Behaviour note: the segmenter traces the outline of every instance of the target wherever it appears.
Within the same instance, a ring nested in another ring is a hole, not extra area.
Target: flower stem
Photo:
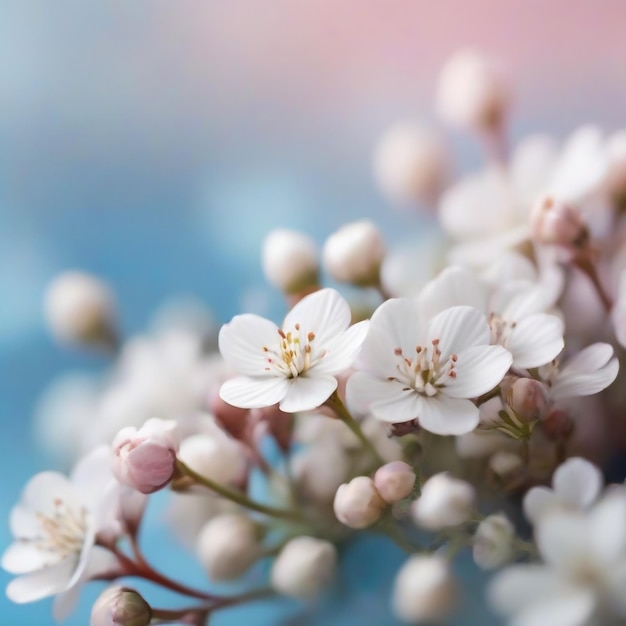
[[[194,482],[201,485],[225,498],[251,510],[273,517],[299,523],[307,523],[307,518],[299,512],[290,510],[277,508],[257,502],[251,499],[243,493],[220,484],[196,472],[182,461],[178,458],[176,462],[178,471],[183,475],[193,479]]]
[[[575,258],[574,263],[584,274],[586,274],[593,286],[604,308],[607,313],[611,311],[613,304],[611,297],[608,295],[601,282],[595,265],[589,257],[589,254],[580,254]]]
[[[370,440],[366,437],[357,421],[353,418],[336,391],[335,391],[325,404],[334,411],[337,415],[349,428],[361,442],[371,455],[380,465],[385,463]]]

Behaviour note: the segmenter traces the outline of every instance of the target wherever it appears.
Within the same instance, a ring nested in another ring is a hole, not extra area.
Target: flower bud
[[[107,588],[99,597],[92,608],[90,626],[147,626],[152,620],[152,609],[139,593],[131,589],[116,586]]]
[[[423,486],[420,497],[413,503],[412,508],[413,519],[419,526],[431,530],[439,530],[444,528],[457,526],[466,522],[470,517],[474,508],[475,489],[467,482],[454,478],[444,472],[430,477]]]
[[[447,154],[442,138],[433,129],[413,123],[398,123],[390,128],[380,140],[374,155],[374,175],[380,189],[392,202],[404,205],[420,202],[433,203],[443,185],[447,168]]]
[[[556,408],[547,415],[541,422],[542,431],[547,438],[553,441],[565,441],[574,433],[574,422],[568,413],[561,409]]]
[[[185,438],[181,443],[178,457],[187,465],[197,473],[217,483],[228,485],[237,484],[245,477],[247,469],[247,460],[244,449],[238,441],[228,436],[222,430],[213,434],[198,433]]]
[[[248,426],[249,409],[243,409],[229,404],[222,400],[217,392],[210,396],[209,401],[209,409],[221,426],[234,438],[239,439],[243,437]]]
[[[473,559],[480,568],[487,570],[498,568],[512,560],[514,555],[513,548],[513,541],[515,537],[515,529],[504,513],[487,516],[477,527],[473,540]]]
[[[499,476],[502,477],[509,475],[518,470],[524,465],[521,456],[511,451],[501,450],[494,453],[489,460],[489,466],[492,471]]]
[[[385,252],[384,242],[378,230],[372,222],[363,220],[345,225],[326,239],[323,251],[323,261],[325,269],[333,279],[361,286],[374,286],[379,284],[379,271]]]
[[[452,125],[476,131],[480,131],[498,129],[506,115],[511,99],[510,87],[500,66],[493,60],[473,50],[465,50],[456,54],[446,63],[441,72],[437,87],[436,104],[438,112],[443,119]]]
[[[108,288],[103,282],[88,274],[75,271],[70,271],[57,276],[47,288],[44,305],[47,323],[52,333],[60,342],[65,343],[108,348],[114,347],[116,343],[115,318],[115,306],[113,296]]]
[[[447,561],[441,557],[430,555],[426,556],[414,555],[409,558],[397,574],[394,585],[392,600],[394,613],[400,619],[409,623],[417,623],[437,621],[447,616],[454,607],[456,592],[454,581]]]
[[[156,418],[150,418],[139,430],[134,427],[128,427],[119,431],[112,444],[113,452],[113,472],[119,481],[145,494],[152,493],[162,488],[171,481],[176,467],[176,455],[178,448],[177,423],[172,420],[163,420]]]
[[[386,504],[378,492],[372,479],[365,476],[359,476],[354,478],[348,483],[341,485],[337,490],[334,501],[334,511],[338,520],[349,527],[357,529],[366,528],[379,520]]]
[[[626,129],[616,133],[610,137],[607,143],[607,149],[609,164],[609,170],[607,180],[608,191],[613,200],[617,203],[618,208],[626,208]]]
[[[285,229],[279,229],[271,232],[267,235],[263,243],[262,260],[263,271],[268,282],[286,294],[298,294],[306,291],[318,285],[318,264],[316,247],[312,239],[301,233]]]
[[[589,233],[579,213],[574,209],[550,196],[544,196],[537,201],[531,209],[530,220],[531,235],[537,243],[543,244],[580,247],[587,243]]]
[[[518,378],[511,386],[507,393],[507,403],[522,423],[528,423],[533,422],[542,417],[547,409],[549,402],[549,394],[545,385],[540,382],[530,378]]]
[[[388,503],[395,503],[407,497],[411,494],[415,483],[416,477],[415,473],[412,467],[403,461],[394,461],[380,467],[376,472],[374,478],[374,484],[381,497]]]
[[[290,540],[282,549],[274,562],[271,572],[271,582],[274,589],[284,595],[300,599],[308,599],[314,597],[333,580],[337,563],[337,552],[335,546],[328,541],[306,536],[301,536]]]
[[[199,559],[211,580],[216,581],[232,580],[243,574],[260,557],[259,536],[259,529],[251,519],[244,514],[234,513],[217,516],[209,521],[204,527],[198,537],[196,549]]]

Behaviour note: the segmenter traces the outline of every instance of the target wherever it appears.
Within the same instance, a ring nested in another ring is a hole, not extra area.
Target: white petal
[[[335,289],[320,289],[300,300],[286,316],[282,326],[285,331],[294,329],[297,323],[305,333],[314,332],[317,340],[322,346],[347,329],[351,321],[351,312],[349,306],[345,300]]]
[[[446,378],[444,393],[452,398],[470,398],[477,397],[494,389],[501,381],[511,366],[512,360],[511,352],[500,346],[485,346],[471,347],[459,353],[455,368],[456,372],[456,378]]]
[[[623,487],[615,492],[609,493],[593,507],[589,514],[590,524],[590,538],[595,559],[606,565],[611,565],[625,559],[626,554],[626,498]]]
[[[626,589],[626,561],[623,557],[621,561],[616,567],[611,568],[610,573],[606,580],[608,600],[614,612],[623,619],[626,618],[626,595],[623,590]]]
[[[38,537],[41,531],[41,524],[36,512],[22,504],[17,504],[11,511],[9,521],[11,532],[16,538],[23,539],[30,539]]]
[[[111,455],[110,446],[103,445],[98,447],[81,459],[74,468],[70,477],[72,482],[79,494],[84,505],[93,513],[104,496],[116,482],[111,469]]]
[[[559,500],[554,491],[546,487],[541,486],[537,487],[532,487],[525,495],[523,501],[523,507],[525,516],[533,525],[537,524],[542,517],[549,511],[559,506]]]
[[[590,525],[588,521],[582,514],[570,512],[554,510],[540,520],[535,529],[535,538],[539,551],[545,562],[566,575],[587,563],[591,557],[590,536]]]
[[[540,366],[550,362],[561,352],[564,346],[563,333],[563,325],[560,319],[552,315],[538,313],[524,318],[518,322],[506,341],[506,348],[513,354],[513,364],[517,367],[526,369]]]
[[[23,603],[32,602],[64,591],[67,587],[73,575],[77,562],[77,557],[68,557],[67,559],[55,565],[18,578],[14,580],[7,586],[6,593],[10,600],[17,603]]]
[[[560,500],[576,508],[584,509],[591,505],[597,498],[604,485],[602,473],[597,467],[585,459],[577,457],[569,459],[557,468],[554,474],[552,484]]]
[[[289,380],[288,388],[286,393],[280,404],[280,409],[285,412],[290,413],[311,410],[318,407],[324,403],[336,389],[338,384],[336,378],[330,375],[306,375],[297,377]]]
[[[2,557],[2,568],[13,574],[22,574],[34,571],[57,563],[60,559],[58,553],[44,550],[39,547],[32,541],[17,541],[10,545],[5,551]]]
[[[278,327],[271,321],[254,314],[246,314],[236,316],[221,328],[218,336],[219,350],[225,360],[236,372],[251,376],[262,376],[267,375],[265,371],[267,356],[262,347],[267,347],[271,349],[278,348],[280,338],[278,334]]]
[[[600,369],[586,373],[569,373],[560,372],[551,389],[551,394],[554,400],[573,397],[579,397],[593,395],[603,390],[613,383],[617,376],[619,369],[619,363],[616,357],[605,366]]]
[[[59,594],[54,598],[53,607],[53,616],[56,622],[59,623],[67,619],[75,609],[78,603],[81,585],[74,585],[65,591]]]
[[[337,374],[344,371],[352,366],[358,355],[369,329],[369,321],[365,320],[352,326],[338,336],[326,345],[327,352],[325,356],[311,368],[317,373]]]
[[[400,358],[394,352],[395,348],[399,347],[405,350],[391,335],[378,325],[371,324],[367,335],[362,346],[357,362],[357,367],[371,372],[379,374],[380,377],[385,378],[396,374],[396,368]],[[407,354],[413,354],[416,346],[412,346]]]
[[[401,348],[406,352],[414,353],[415,347],[423,341],[423,331],[424,327],[420,317],[417,300],[409,298],[398,298],[388,300],[379,306],[371,317],[370,328],[375,332],[381,331],[387,338],[391,355],[396,347]]]
[[[49,516],[53,514],[55,509],[55,500],[60,499],[66,504],[77,510],[83,505],[74,487],[67,477],[59,473],[46,471],[33,476],[26,485],[22,493],[21,502],[24,508]],[[19,528],[12,529],[17,537],[23,537]],[[22,510],[18,515],[22,515],[26,510]],[[33,529],[30,523],[28,528]],[[17,522],[17,518],[12,521]]]
[[[564,375],[577,374],[585,374],[601,368],[607,364],[613,356],[614,351],[612,346],[608,343],[598,342],[583,349],[566,362],[560,373]]]
[[[439,347],[442,353],[442,359],[446,360],[453,352],[458,354],[470,347],[488,344],[490,335],[489,326],[483,314],[476,309],[468,306],[454,306],[440,313],[433,318],[428,327],[428,339],[440,339]]]
[[[440,435],[461,435],[473,431],[479,423],[479,410],[470,400],[452,398],[439,393],[438,395],[430,398],[423,398],[418,415],[418,419],[421,427],[430,432]]]
[[[540,603],[531,603],[512,620],[510,626],[541,626],[545,625],[556,626],[585,626],[589,624],[588,620],[595,609],[596,603],[596,596],[590,589],[572,587],[558,595],[543,599]]]
[[[242,408],[262,408],[271,406],[281,401],[287,392],[288,388],[288,379],[284,377],[250,378],[248,377],[237,377],[227,381],[221,386],[219,394],[224,401],[234,406]]]

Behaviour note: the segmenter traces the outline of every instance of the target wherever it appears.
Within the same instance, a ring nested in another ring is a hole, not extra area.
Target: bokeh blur
[[[44,329],[41,302],[46,284],[60,271],[73,268],[90,271],[110,282],[119,298],[123,332],[136,333],[147,325],[153,311],[173,296],[194,295],[210,308],[219,323],[245,308],[275,314],[281,310],[279,295],[263,281],[259,263],[262,239],[272,228],[283,226],[305,230],[319,242],[345,222],[365,216],[378,223],[389,241],[418,236],[429,224],[417,216],[392,210],[373,185],[371,151],[382,132],[396,120],[410,118],[433,120],[433,92],[439,68],[454,51],[471,44],[503,60],[516,86],[512,139],[529,130],[548,131],[559,139],[583,122],[594,121],[607,130],[623,127],[626,102],[626,6],[622,0],[525,0],[491,1],[363,0],[300,2],[273,0],[258,2],[139,0],[78,1],[3,0],[0,10],[0,404],[1,512],[5,518],[28,477],[52,463],[39,449],[30,428],[41,392],[63,371],[102,368],[102,360],[58,348]],[[51,624],[50,602],[20,608],[1,598],[2,624]],[[457,171],[477,162],[480,147],[467,137],[450,134]],[[67,624],[86,624],[88,603]],[[5,522],[0,525],[0,545],[10,542]],[[383,624],[379,621],[352,621],[348,613],[340,623]],[[10,577],[1,572],[2,587]]]

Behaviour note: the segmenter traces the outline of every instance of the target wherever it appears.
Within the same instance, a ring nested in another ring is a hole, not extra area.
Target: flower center
[[[41,513],[36,513],[41,527],[41,534],[34,541],[37,548],[54,554],[60,561],[71,555],[80,553],[84,545],[87,533],[88,521],[88,512],[82,506],[78,511],[69,507],[58,497],[54,502],[54,509],[51,515],[45,515]]]
[[[326,350],[317,350],[312,346],[316,335],[312,332],[304,333],[301,329],[300,324],[295,324],[293,331],[286,332],[282,329],[278,329],[279,340],[277,348],[273,347],[263,346],[263,350],[267,355],[266,360],[267,364],[265,371],[275,371],[280,375],[289,378],[295,378],[303,374],[325,356]]]
[[[497,314],[492,312],[489,316],[490,338],[490,343],[493,345],[500,345],[505,347],[512,331],[516,327],[516,323],[506,319]]]
[[[394,348],[394,355],[400,359],[396,366],[397,376],[388,377],[388,380],[394,380],[405,384],[404,391],[414,391],[427,396],[434,396],[445,386],[445,382],[450,378],[456,378],[457,373],[454,367],[458,359],[457,354],[452,354],[447,360],[442,361],[439,346],[439,339],[432,339],[432,346],[416,346],[415,350],[416,354],[412,358],[404,354],[401,348]]]

